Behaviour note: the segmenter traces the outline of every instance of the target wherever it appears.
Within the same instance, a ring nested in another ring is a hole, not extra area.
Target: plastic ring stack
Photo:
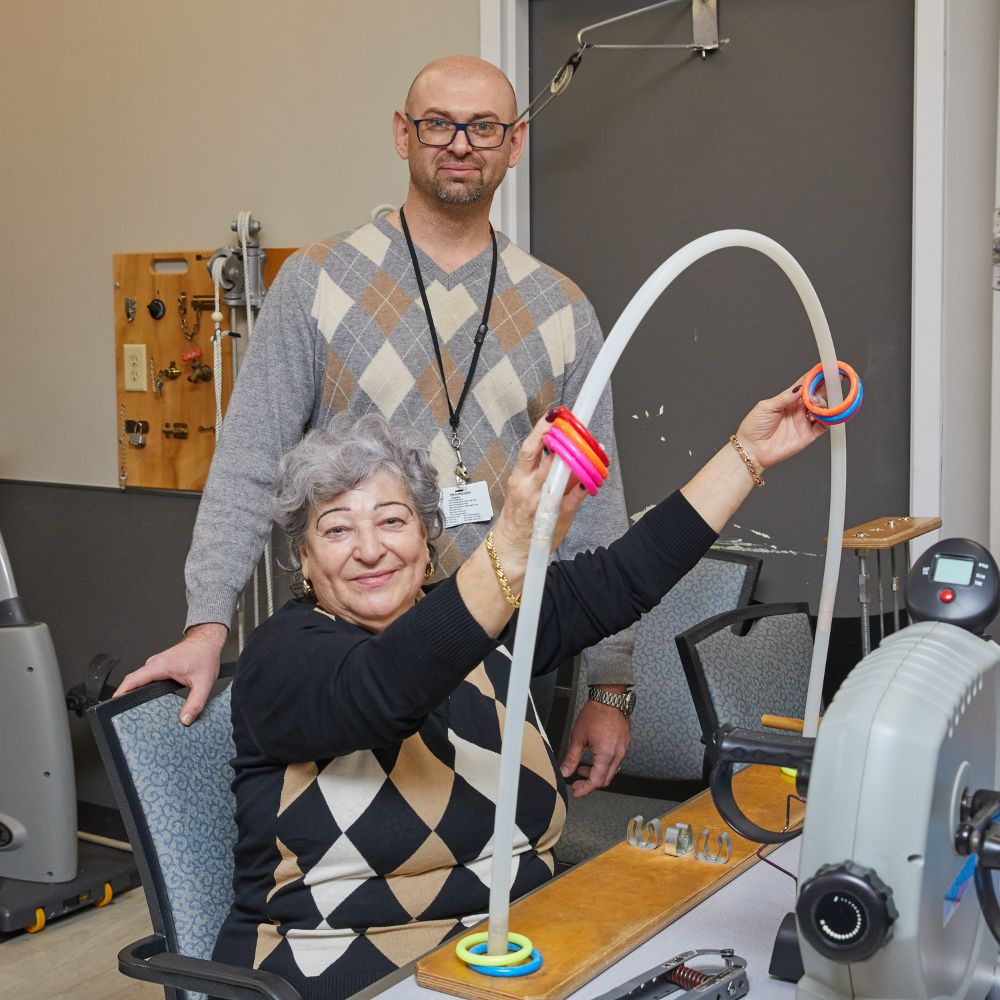
[[[561,458],[581,483],[590,495],[595,495],[608,476],[609,457],[583,423],[566,407],[560,406],[546,414],[546,419],[552,426],[543,437],[546,447]]]
[[[823,407],[813,402],[812,397],[825,380],[822,363],[818,364],[808,372],[802,382],[801,395],[805,407],[818,421],[827,425],[834,425],[846,422],[855,416],[861,405],[863,397],[863,386],[859,376],[853,367],[845,362],[838,360],[837,365],[840,375],[848,379],[849,389],[843,403],[835,407]]]
[[[460,940],[455,949],[457,957],[478,973],[490,976],[511,978],[526,975],[534,972],[541,967],[543,960],[541,954],[527,937],[513,932],[508,932],[508,954],[493,956],[486,954],[489,933],[485,931],[468,935]]]

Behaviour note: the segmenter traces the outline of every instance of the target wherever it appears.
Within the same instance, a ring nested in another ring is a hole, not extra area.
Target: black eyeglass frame
[[[454,142],[459,132],[463,132],[470,147],[478,149],[496,149],[503,145],[508,131],[518,122],[505,123],[497,121],[473,121],[462,123],[457,122],[438,116],[434,116],[423,119],[415,119],[407,113],[406,116],[414,126],[416,135],[419,143],[434,148],[443,148]],[[441,143],[430,143],[422,139],[420,135],[420,125],[425,122],[437,121],[447,123],[453,127],[453,131],[447,142]],[[501,126],[503,130],[499,142],[494,145],[484,146],[473,141],[468,129],[472,126],[486,124]]]

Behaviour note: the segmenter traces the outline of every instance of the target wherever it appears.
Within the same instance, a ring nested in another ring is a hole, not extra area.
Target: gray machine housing
[[[78,871],[75,780],[69,728],[59,666],[47,625],[23,620],[3,540],[0,536],[0,603],[15,609],[0,626],[0,669],[4,694],[0,702],[0,778],[0,878],[37,882],[61,883],[75,879]]]
[[[986,926],[970,878],[962,896],[955,902],[956,886],[967,860],[957,853],[953,843],[963,792],[998,787],[998,727],[1000,646],[951,624],[922,621],[892,635],[858,665],[838,691],[820,727],[809,781],[810,791],[800,862],[800,884],[824,865],[848,861],[873,870],[891,890],[898,914],[887,942],[870,960],[839,964],[820,955],[799,935],[805,972],[795,993],[798,1000],[861,998],[867,1000],[984,999],[992,986],[997,945]]]

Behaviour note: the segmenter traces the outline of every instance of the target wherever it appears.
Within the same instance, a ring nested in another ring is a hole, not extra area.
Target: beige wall
[[[420,65],[446,52],[479,52],[479,4],[469,0],[288,0],[282,4],[259,0],[228,4],[189,0],[161,3],[150,0],[17,0],[5,6],[0,45],[0,220],[5,248],[0,275],[0,478],[117,486],[112,253],[213,247],[230,242],[229,222],[244,208],[264,221],[264,245],[299,245],[363,221],[376,204],[402,200],[406,170],[391,148],[388,120]]]

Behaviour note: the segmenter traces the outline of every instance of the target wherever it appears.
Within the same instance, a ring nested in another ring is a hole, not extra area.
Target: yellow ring
[[[532,942],[526,936],[513,932],[508,932],[508,941],[520,946],[518,950],[509,952],[505,955],[492,956],[487,954],[479,955],[473,954],[468,950],[469,946],[488,941],[489,935],[488,931],[472,933],[463,938],[457,943],[455,951],[458,958],[468,964],[495,967],[514,965],[529,957],[533,948]]]
[[[46,915],[44,909],[40,908],[36,908],[35,915],[35,921],[31,924],[25,927],[26,933],[37,933],[44,929],[46,925]]]
[[[113,891],[110,883],[106,882],[104,885],[103,897],[99,900],[94,900],[94,906],[100,908],[109,904],[113,898]]]

